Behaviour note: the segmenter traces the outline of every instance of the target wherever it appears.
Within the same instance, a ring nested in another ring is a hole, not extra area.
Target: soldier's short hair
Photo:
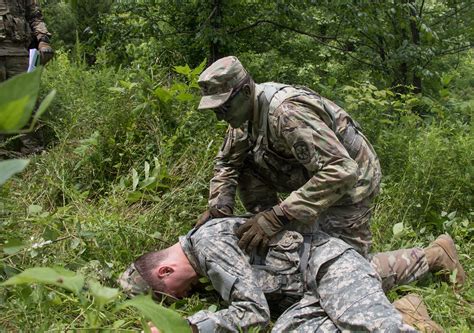
[[[165,250],[150,252],[143,254],[139,258],[135,260],[134,264],[139,273],[154,292],[166,292],[164,283],[156,277],[153,273],[154,269],[158,266],[168,257],[168,252],[166,248]]]
[[[162,293],[166,293],[166,288],[163,282],[158,279],[153,275],[153,271],[168,257],[168,249],[165,250],[150,252],[144,254],[137,259],[132,263],[120,277],[118,281],[124,292],[130,296],[133,296],[151,291],[156,295]]]

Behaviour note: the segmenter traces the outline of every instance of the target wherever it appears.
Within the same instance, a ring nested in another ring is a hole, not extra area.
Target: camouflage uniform
[[[38,2],[37,0],[0,0],[0,82],[1,82],[13,76],[27,71],[28,65],[28,48],[32,42],[36,45],[42,38],[50,36],[43,19]]]
[[[289,196],[280,203],[280,207],[293,220],[292,228],[301,231],[310,228],[317,219],[322,230],[342,239],[359,250],[363,255],[367,255],[371,237],[368,224],[370,213],[369,205],[371,197],[378,191],[381,175],[379,162],[372,147],[362,134],[355,123],[346,112],[330,101],[308,90],[271,83],[256,85],[256,95],[254,109],[260,122],[237,129],[229,127],[224,143],[216,158],[215,173],[211,181],[209,206],[226,205],[233,207],[236,187],[246,209],[253,212],[264,210],[278,204],[277,192],[291,192]]]
[[[240,128],[228,128],[224,142],[215,160],[214,176],[210,183],[209,207],[233,207],[236,191],[247,210],[254,213],[279,205],[291,221],[285,228],[305,234],[321,230],[348,243],[364,256],[368,258],[371,244],[370,220],[372,199],[378,194],[381,178],[381,169],[376,153],[356,122],[341,108],[331,101],[304,87],[296,87],[271,82],[256,85],[253,104],[254,120],[245,124]],[[429,269],[423,250],[416,248],[407,257],[407,250],[395,254],[391,253],[377,254],[372,263],[384,281],[384,287],[389,288],[397,281],[404,282],[407,270],[413,275],[410,280],[419,278],[427,273]],[[216,73],[204,71],[198,81],[204,91]],[[283,201],[279,202],[277,193],[290,193]],[[397,264],[387,262],[389,258],[405,258]],[[394,278],[390,265],[400,269]],[[226,71],[227,67],[223,65],[219,70]],[[237,58],[227,57],[232,60]]]
[[[402,323],[401,315],[396,311],[385,296],[377,274],[366,260],[362,257],[347,244],[322,232],[315,232],[309,241],[305,241],[302,235],[293,231],[282,231],[271,241],[268,254],[263,258],[254,253],[250,257],[237,246],[237,238],[234,231],[244,220],[237,218],[214,219],[201,228],[191,230],[187,236],[180,238],[179,242],[191,264],[198,274],[208,277],[223,299],[231,304],[228,308],[216,312],[200,311],[188,318],[189,322],[197,326],[200,332],[246,331],[251,327],[264,327],[269,323],[270,315],[269,307],[287,309],[274,325],[272,332],[338,332],[343,329],[348,330],[414,332],[413,328]]]

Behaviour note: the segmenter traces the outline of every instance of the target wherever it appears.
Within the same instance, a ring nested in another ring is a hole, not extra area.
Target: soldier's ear
[[[252,89],[250,85],[251,84],[245,84],[241,89],[241,90],[244,94],[246,97],[250,97],[252,93]]]
[[[168,276],[174,272],[174,270],[173,268],[169,266],[163,265],[158,268],[157,273],[158,278],[162,279]]]

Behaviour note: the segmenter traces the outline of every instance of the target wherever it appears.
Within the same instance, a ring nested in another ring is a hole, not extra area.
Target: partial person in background
[[[0,82],[6,81],[16,75],[27,72],[29,63],[29,49],[38,49],[40,57],[40,64],[44,65],[53,58],[54,52],[50,44],[51,35],[48,31],[43,19],[38,0],[0,0]],[[9,158],[15,158],[39,152],[43,150],[44,140],[40,131],[35,131],[35,133],[30,133],[17,138],[9,136],[0,135],[0,159]]]
[[[33,48],[37,48],[40,54],[40,60],[43,65],[53,58],[54,52],[50,45],[50,41],[51,35],[47,29],[37,0],[0,0],[0,82],[4,81],[16,75],[27,71],[29,54],[28,49]]]

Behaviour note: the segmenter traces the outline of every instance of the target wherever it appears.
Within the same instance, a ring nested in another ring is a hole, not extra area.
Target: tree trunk
[[[218,35],[221,24],[222,19],[221,0],[213,0],[213,7],[211,16],[210,21],[211,26],[214,33],[213,34],[214,36]],[[209,63],[212,63],[222,57],[222,53],[220,51],[220,42],[213,36],[210,42],[210,52]]]
[[[418,48],[420,44],[420,32],[418,28],[417,22],[417,18],[416,5],[415,0],[409,0],[409,4],[411,4],[410,9],[410,28],[412,37],[412,41]],[[413,78],[412,83],[415,88],[414,91],[416,93],[421,93],[422,91],[422,83],[421,78],[417,73],[414,67],[413,70]]]

